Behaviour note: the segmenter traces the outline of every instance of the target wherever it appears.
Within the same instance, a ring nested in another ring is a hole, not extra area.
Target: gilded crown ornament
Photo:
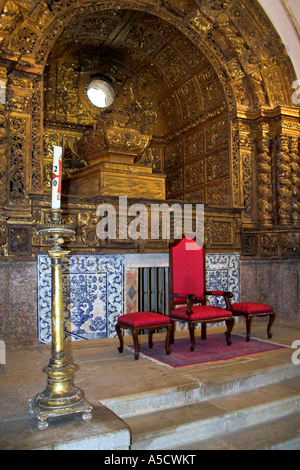
[[[136,156],[142,153],[148,146],[151,140],[151,135],[148,133],[143,134],[132,122],[127,112],[113,109],[103,111],[93,130],[85,133],[76,145],[78,154],[84,158],[90,165],[105,161],[120,163],[133,163]]]

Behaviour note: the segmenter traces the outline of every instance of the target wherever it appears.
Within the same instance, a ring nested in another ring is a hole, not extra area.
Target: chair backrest
[[[178,244],[170,246],[170,264],[171,286],[172,294],[178,294],[178,297],[173,297],[173,304],[186,303],[186,295],[191,294],[196,296],[196,300],[200,301],[204,300],[205,280],[204,247],[200,247],[193,239],[184,238]]]

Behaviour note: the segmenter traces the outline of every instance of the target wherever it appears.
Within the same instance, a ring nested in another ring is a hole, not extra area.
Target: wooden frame
[[[172,323],[155,324],[150,326],[145,324],[145,325],[137,327],[129,326],[118,322],[115,326],[116,330],[120,343],[120,345],[118,349],[121,354],[123,352],[124,344],[123,338],[122,329],[130,329],[133,339],[135,351],[134,356],[137,361],[139,358],[140,348],[138,335],[141,330],[149,330],[148,337],[148,345],[151,350],[153,346],[153,339],[152,341],[153,331],[162,328],[167,328],[167,332],[165,340],[165,344],[166,354],[169,355],[172,350],[170,346],[170,343],[173,336],[173,329],[174,327]]]
[[[251,331],[251,325],[253,317],[264,316],[262,317],[269,315],[269,319],[267,327],[267,335],[269,339],[271,339],[273,335],[271,331],[272,326],[275,320],[276,316],[274,312],[257,313],[249,314],[245,313],[233,312],[233,316],[241,316],[245,317],[246,323],[246,341],[248,342],[250,341]]]

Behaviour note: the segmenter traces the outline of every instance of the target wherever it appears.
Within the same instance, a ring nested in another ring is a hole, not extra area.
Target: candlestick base
[[[92,413],[93,407],[84,399],[82,399],[74,405],[70,406],[54,408],[49,408],[38,405],[34,399],[29,399],[29,411],[37,417],[38,421],[37,425],[38,429],[42,430],[46,429],[49,425],[48,419],[73,414],[82,413],[82,418],[85,422],[93,418]]]

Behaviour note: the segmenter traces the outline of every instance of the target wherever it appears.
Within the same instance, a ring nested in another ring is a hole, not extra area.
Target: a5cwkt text
[[[104,458],[104,464],[109,465],[126,465],[135,468],[139,464],[147,465],[151,464],[158,465],[193,465],[196,454],[190,454],[187,455],[183,454],[169,454],[153,454],[138,456],[121,456],[113,454]]]

